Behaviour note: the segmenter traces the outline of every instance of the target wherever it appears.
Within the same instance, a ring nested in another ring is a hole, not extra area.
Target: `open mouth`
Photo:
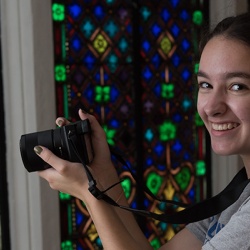
[[[239,126],[239,124],[237,123],[230,123],[218,124],[212,123],[212,129],[218,131],[223,131],[230,130]]]

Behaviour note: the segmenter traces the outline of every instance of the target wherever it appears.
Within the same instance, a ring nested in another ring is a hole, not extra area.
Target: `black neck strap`
[[[143,210],[134,209],[124,206],[119,205],[112,199],[104,193],[92,185],[89,187],[89,191],[98,199],[102,199],[103,200],[111,205],[116,206],[141,216],[150,217],[154,219],[168,223],[177,224],[185,224],[202,220],[213,216],[222,212],[232,204],[238,199],[242,192],[249,182],[249,179],[247,179],[245,168],[243,168],[234,178],[229,184],[222,192],[215,196],[211,198],[195,204],[189,206],[185,209],[179,212],[176,212],[172,214],[158,214]]]
[[[249,178],[248,180],[245,169],[244,167],[234,178],[229,184],[222,192],[215,196],[211,198],[195,204],[189,206],[185,209],[179,212],[171,214],[157,214],[146,211],[141,211],[139,210],[133,212],[137,214],[150,217],[164,222],[178,224],[185,224],[202,220],[213,216],[222,212],[232,204],[238,199],[242,192],[249,182]],[[127,209],[124,206],[123,209]]]
[[[227,208],[237,200],[248,183],[249,183],[250,179],[248,179],[245,168],[242,168],[224,190],[217,195],[211,198],[195,204],[190,205],[179,202],[172,201],[166,200],[162,200],[152,194],[148,188],[144,184],[139,183],[143,190],[155,199],[161,202],[169,203],[173,205],[177,205],[181,207],[186,207],[184,210],[170,214],[158,214],[143,210],[133,209],[129,207],[119,205],[112,198],[105,194],[106,191],[100,191],[96,186],[96,182],[93,177],[81,156],[77,150],[74,143],[75,139],[73,134],[69,138],[75,151],[84,167],[89,181],[89,190],[94,197],[100,200],[103,200],[109,204],[134,213],[141,216],[150,217],[154,219],[168,223],[175,224],[185,224],[202,220],[213,216],[220,213]],[[131,173],[134,179],[138,182],[137,178],[130,169],[126,162],[118,153],[112,152],[122,164],[125,164]]]

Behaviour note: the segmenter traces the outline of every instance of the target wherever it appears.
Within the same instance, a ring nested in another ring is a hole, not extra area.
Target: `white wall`
[[[7,160],[10,215],[11,241],[12,249],[25,250],[60,250],[59,208],[57,192],[52,191],[45,182],[40,179],[35,173],[28,174],[22,164],[19,151],[19,139],[22,134],[47,129],[54,127],[55,113],[55,99],[53,73],[53,60],[51,14],[51,2],[47,0],[0,0],[1,6],[1,20],[4,87],[4,97],[6,114]],[[237,157],[225,157],[219,158],[213,154],[213,180],[214,194],[224,187],[241,165]],[[217,0],[211,0],[211,19],[213,24],[228,15],[246,11],[246,0],[231,1]]]
[[[55,99],[53,75],[53,58],[51,12],[51,2],[47,0],[1,0],[1,19],[2,41],[3,67],[4,89],[4,101],[6,114],[7,160],[8,183],[10,215],[11,243],[11,249],[28,250],[56,250],[60,249],[59,237],[59,218],[58,193],[51,190],[45,182],[40,179],[36,173],[28,174],[24,168],[20,157],[19,146],[19,141],[21,134],[47,129],[55,127],[54,122],[55,118]]]

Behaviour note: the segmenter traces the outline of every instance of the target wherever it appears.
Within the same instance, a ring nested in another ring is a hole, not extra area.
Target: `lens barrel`
[[[46,131],[45,131],[23,135],[21,136],[20,143],[20,150],[23,163],[26,169],[30,172],[44,170],[50,167],[50,166],[39,157],[37,155],[34,151],[34,147],[38,145],[46,145],[47,148],[53,151],[54,147],[53,146],[53,130],[48,130]]]
[[[82,121],[76,122],[53,130],[49,130],[27,134],[21,136],[20,141],[20,151],[23,163],[28,172],[40,171],[52,167],[42,160],[34,151],[34,147],[38,145],[44,146],[50,150],[56,155],[61,158],[73,162],[83,162],[84,164],[88,164],[93,160],[94,154],[91,139],[91,133],[90,124],[88,119]]]

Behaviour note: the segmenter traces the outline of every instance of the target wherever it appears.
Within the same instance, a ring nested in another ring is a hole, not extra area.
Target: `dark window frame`
[[[0,163],[1,161],[0,168],[0,223],[1,237],[0,239],[1,243],[0,245],[2,250],[10,250],[10,244],[9,211],[8,199],[7,176],[7,172],[6,149],[6,137],[4,113],[4,99],[3,101],[4,95],[3,87],[2,70],[2,57],[1,48],[0,51],[0,139],[1,137],[0,144]],[[0,42],[0,49],[1,47],[1,40]]]

